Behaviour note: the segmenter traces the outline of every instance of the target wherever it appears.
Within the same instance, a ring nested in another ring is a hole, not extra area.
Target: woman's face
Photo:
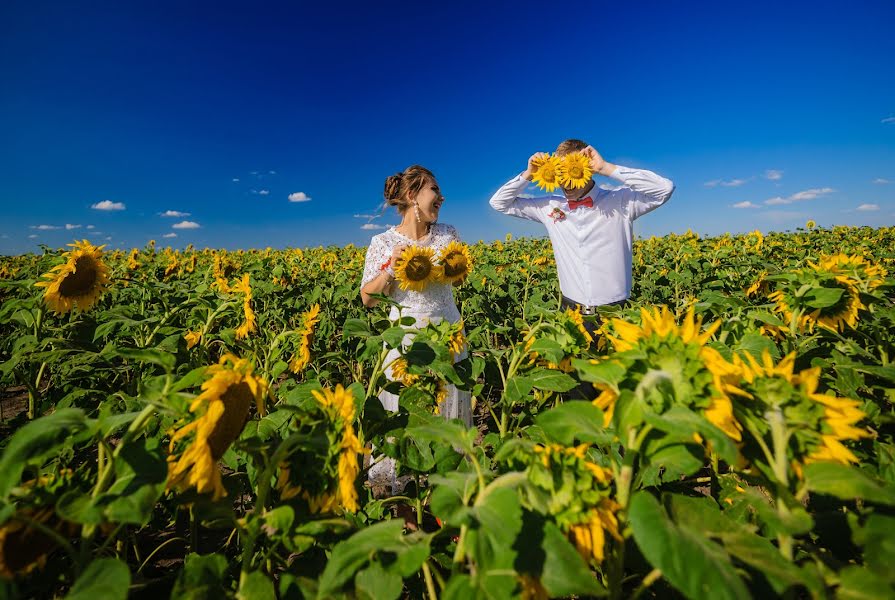
[[[413,201],[418,206],[421,221],[428,223],[433,223],[437,222],[439,211],[444,202],[444,198],[441,194],[437,183],[433,181],[426,184]]]

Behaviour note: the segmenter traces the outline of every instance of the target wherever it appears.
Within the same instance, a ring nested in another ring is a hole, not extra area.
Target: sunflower
[[[532,163],[535,169],[533,176],[533,182],[541,189],[552,192],[559,186],[558,178],[559,172],[561,166],[559,157],[550,155],[543,158],[535,159]]]
[[[872,436],[869,431],[856,425],[866,417],[858,401],[817,392],[821,370],[817,367],[795,372],[795,353],[791,353],[776,363],[766,349],[759,361],[750,354],[735,355],[734,362],[741,371],[744,381],[741,387],[751,400],[737,407],[758,425],[753,429],[753,436],[757,431],[768,437],[763,443],[772,447],[773,439],[766,426],[769,413],[781,414],[792,440],[787,446],[786,450],[795,474],[801,478],[801,465],[819,461],[837,462],[842,464],[859,463],[858,458],[841,442],[858,440]]]
[[[438,281],[442,277],[441,267],[434,263],[434,249],[414,246],[410,246],[404,250],[395,267],[396,277],[402,290],[421,292],[431,283]]]
[[[569,537],[581,556],[588,562],[592,560],[601,564],[604,559],[604,553],[607,533],[618,542],[623,541],[618,529],[618,521],[615,515],[621,506],[609,498],[605,498],[586,515],[586,520],[571,526],[568,532]]]
[[[768,283],[765,279],[767,272],[763,271],[759,275],[755,282],[752,283],[745,291],[746,297],[750,297],[757,294],[764,293],[767,289]]]
[[[590,163],[590,159],[580,152],[576,152],[565,155],[561,160],[560,166],[557,172],[557,180],[559,184],[565,188],[579,189],[585,187],[592,178],[593,173]]]
[[[66,261],[43,275],[44,281],[36,282],[36,287],[45,287],[44,300],[51,310],[59,314],[69,312],[74,308],[83,311],[89,310],[96,302],[105,290],[110,280],[109,270],[102,258],[104,245],[97,247],[85,240],[68,245],[74,248],[62,255]]]
[[[49,554],[58,546],[57,540],[47,533],[31,524],[33,522],[55,531],[64,537],[69,537],[77,533],[77,526],[56,516],[53,508],[34,509],[27,507],[0,526],[0,577],[10,579],[43,567]]]
[[[202,335],[202,331],[194,331],[190,330],[183,336],[187,343],[187,350],[191,349],[195,346],[201,341]]]
[[[408,387],[412,386],[420,380],[421,375],[412,374],[408,372],[408,366],[406,360],[402,356],[392,361],[390,366],[392,378],[395,381],[399,381],[404,385]]]
[[[139,250],[136,248],[132,248],[129,254],[128,261],[128,269],[134,271],[139,269],[140,263],[136,260],[139,254]]]
[[[438,262],[441,267],[441,281],[445,283],[452,283],[464,280],[470,272],[472,263],[467,245],[457,241],[452,241],[441,251],[438,258]]]
[[[457,358],[466,350],[466,340],[463,329],[464,325],[462,320],[459,320],[451,329],[451,333],[448,342],[448,348],[451,355],[452,361],[456,362]]]
[[[225,354],[217,364],[206,368],[206,374],[210,377],[201,385],[202,393],[190,404],[190,411],[195,417],[193,421],[177,430],[171,438],[168,461],[169,465],[168,487],[182,489],[195,487],[198,493],[212,493],[214,501],[225,496],[226,492],[222,484],[220,469],[217,464],[228,448],[240,435],[248,418],[251,405],[254,401],[263,416],[265,412],[265,397],[268,392],[268,383],[262,378],[254,375],[251,363],[232,354]],[[175,451],[177,442],[191,435],[192,439],[188,446],[179,455]]]
[[[518,576],[518,583],[520,587],[520,595],[523,600],[549,600],[550,596],[548,592],[538,577],[534,575],[526,573],[520,573]]]
[[[249,274],[245,273],[241,281],[231,288],[232,292],[244,293],[243,309],[245,321],[236,331],[236,339],[243,339],[256,330],[256,320],[254,312],[251,305],[252,295]]]
[[[735,384],[739,382],[740,370],[707,343],[721,324],[718,320],[703,331],[701,319],[695,317],[693,306],[689,308],[679,325],[674,316],[665,306],[651,310],[641,309],[641,326],[618,319],[611,319],[611,326],[617,336],[606,334],[617,352],[638,349],[631,359],[618,358],[633,365],[644,361],[641,367],[628,372],[636,373],[634,380],[626,382],[628,388],[635,390],[645,383],[646,377],[659,377],[669,380],[675,401],[702,412],[706,419],[736,441],[740,441],[742,428],[734,416],[731,395],[744,395]],[[598,383],[601,394],[594,402],[611,418],[618,391]],[[669,408],[665,400],[657,399],[660,404],[653,407],[660,413]]]
[[[326,389],[319,391],[313,390],[312,394],[336,423],[341,425],[342,433],[338,463],[338,487],[329,494],[330,498],[326,501],[319,496],[316,501],[318,509],[328,508],[335,504],[339,505],[349,512],[355,512],[359,509],[358,498],[355,484],[359,471],[357,455],[365,450],[356,435],[353,426],[355,415],[355,403],[353,395],[338,384],[334,390]],[[315,505],[312,499],[312,507]]]
[[[296,353],[290,362],[289,368],[294,373],[298,373],[307,367],[310,362],[311,357],[310,352],[310,346],[313,340],[314,329],[319,320],[320,305],[316,303],[306,312],[302,316],[303,325],[300,333],[301,339],[299,347]]]

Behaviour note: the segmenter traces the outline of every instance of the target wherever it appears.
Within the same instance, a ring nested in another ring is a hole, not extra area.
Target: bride
[[[412,316],[415,320],[414,328],[423,328],[430,322],[435,323],[444,319],[453,324],[460,320],[460,314],[454,301],[451,283],[431,283],[423,291],[401,290],[395,279],[395,264],[405,249],[410,246],[431,248],[437,256],[449,243],[459,241],[458,233],[453,226],[437,223],[438,214],[444,200],[434,175],[426,168],[415,165],[386,179],[384,189],[385,202],[389,206],[395,206],[402,219],[401,223],[373,237],[367,251],[364,272],[361,285],[361,297],[365,307],[372,307],[379,303],[371,294],[386,294],[401,305],[391,307],[390,319],[396,320],[401,316]],[[449,384],[445,398],[439,406],[441,415],[446,419],[461,419],[468,428],[472,425],[470,393]],[[398,493],[394,459],[382,457],[369,470],[369,479],[374,487],[390,485],[393,493]],[[398,395],[383,391],[379,397],[384,409],[391,411],[398,411]],[[393,348],[385,358],[385,375],[390,380],[394,380],[391,364],[401,354]],[[454,359],[461,360],[467,356],[465,351]],[[409,343],[409,335],[404,342]]]

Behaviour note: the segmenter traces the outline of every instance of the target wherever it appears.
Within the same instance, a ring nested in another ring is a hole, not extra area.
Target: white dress
[[[453,298],[453,286],[449,284],[430,284],[421,292],[401,290],[395,281],[392,285],[391,298],[401,305],[400,314],[398,307],[392,306],[389,317],[393,322],[401,316],[410,316],[415,318],[414,328],[424,328],[429,322],[436,323],[444,319],[453,324],[459,321],[461,316]],[[429,234],[420,240],[413,240],[397,232],[394,227],[373,237],[367,251],[361,288],[380,274],[382,265],[390,259],[394,246],[405,245],[432,248],[436,255],[452,241],[460,241],[457,231],[453,226],[437,223],[432,225]],[[461,419],[467,427],[472,427],[471,392],[458,390],[454,385],[448,385],[445,399],[440,406],[440,414],[446,419]],[[396,474],[395,459],[374,456],[374,463],[369,472],[369,479],[373,485],[390,485],[393,494],[400,492]],[[384,409],[394,412],[398,410],[399,395],[383,391],[379,397]],[[384,364],[388,365],[401,354],[395,349],[388,351]],[[393,380],[391,366],[385,369],[386,378]],[[468,355],[465,351],[454,360],[463,360]],[[403,342],[409,346],[412,335],[408,335]]]

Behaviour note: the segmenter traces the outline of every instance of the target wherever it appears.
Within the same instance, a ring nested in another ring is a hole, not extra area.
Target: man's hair
[[[587,147],[587,143],[578,139],[567,139],[560,143],[557,148],[556,153],[559,156],[563,156],[571,153],[580,151]]]

